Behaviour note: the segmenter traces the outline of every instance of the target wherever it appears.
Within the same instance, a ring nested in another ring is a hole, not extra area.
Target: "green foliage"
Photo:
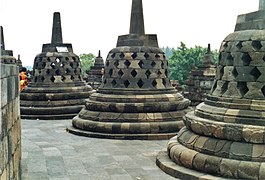
[[[187,79],[193,67],[197,66],[203,63],[205,53],[207,52],[207,48],[204,48],[200,46],[196,46],[193,48],[187,48],[185,44],[182,41],[180,45],[176,50],[173,50],[173,54],[169,60],[169,71],[170,71],[169,75],[170,79],[177,80],[178,80],[181,85],[183,85]],[[215,62],[216,60],[218,55],[217,50],[213,51]]]
[[[87,54],[83,54],[79,55],[81,66],[81,71],[82,77],[86,77],[87,75],[87,71],[89,71],[91,67],[92,66],[93,66],[95,59],[95,55],[94,55],[91,53]]]

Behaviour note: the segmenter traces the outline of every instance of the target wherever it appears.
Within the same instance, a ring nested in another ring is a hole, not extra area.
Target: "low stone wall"
[[[21,124],[20,120],[19,99],[19,77],[18,66],[13,64],[5,64],[1,63],[1,77],[0,81],[1,87],[1,106],[0,129],[0,180],[13,179],[21,179]]]

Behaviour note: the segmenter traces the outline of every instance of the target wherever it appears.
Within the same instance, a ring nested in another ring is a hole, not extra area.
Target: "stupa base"
[[[166,133],[148,134],[112,134],[108,133],[92,132],[78,129],[71,126],[72,127],[67,127],[66,131],[67,130],[70,133],[81,136],[97,138],[111,139],[115,139],[132,140],[167,140],[175,136],[176,136],[177,132],[175,133]]]
[[[178,165],[171,160],[168,155],[166,151],[162,151],[160,152],[159,152],[156,158],[156,165],[163,171],[171,176],[185,180],[229,180],[226,178],[224,178],[211,175],[204,173],[203,173]]]

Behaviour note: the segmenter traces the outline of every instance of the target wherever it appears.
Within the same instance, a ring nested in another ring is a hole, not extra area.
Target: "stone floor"
[[[155,159],[159,151],[165,150],[166,146],[167,140],[156,141],[130,140],[115,140],[90,138],[77,136],[66,132],[65,128],[71,124],[71,120],[40,121],[30,120],[22,120],[22,179],[26,180],[109,180],[170,180],[175,179],[165,173],[156,166]]]

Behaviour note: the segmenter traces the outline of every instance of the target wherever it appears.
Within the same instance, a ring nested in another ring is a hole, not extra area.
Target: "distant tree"
[[[205,53],[207,52],[207,48],[204,48],[200,46],[196,46],[193,48],[187,48],[185,44],[182,41],[180,45],[176,50],[173,50],[173,54],[169,60],[169,71],[170,71],[169,75],[170,79],[178,80],[181,85],[183,85],[188,77],[193,67],[197,66],[203,63]],[[214,55],[214,59],[216,63],[216,60],[218,55],[217,50],[213,50],[215,51],[212,51]]]
[[[90,70],[91,66],[93,66],[95,59],[95,55],[94,55],[91,53],[87,54],[81,54],[79,55],[81,66],[81,71],[82,77],[86,77],[87,76],[87,72]]]
[[[168,61],[170,59],[173,54],[173,51],[176,49],[172,48],[171,48],[167,46],[166,48],[162,47],[164,48],[161,48],[164,52],[167,59]]]

